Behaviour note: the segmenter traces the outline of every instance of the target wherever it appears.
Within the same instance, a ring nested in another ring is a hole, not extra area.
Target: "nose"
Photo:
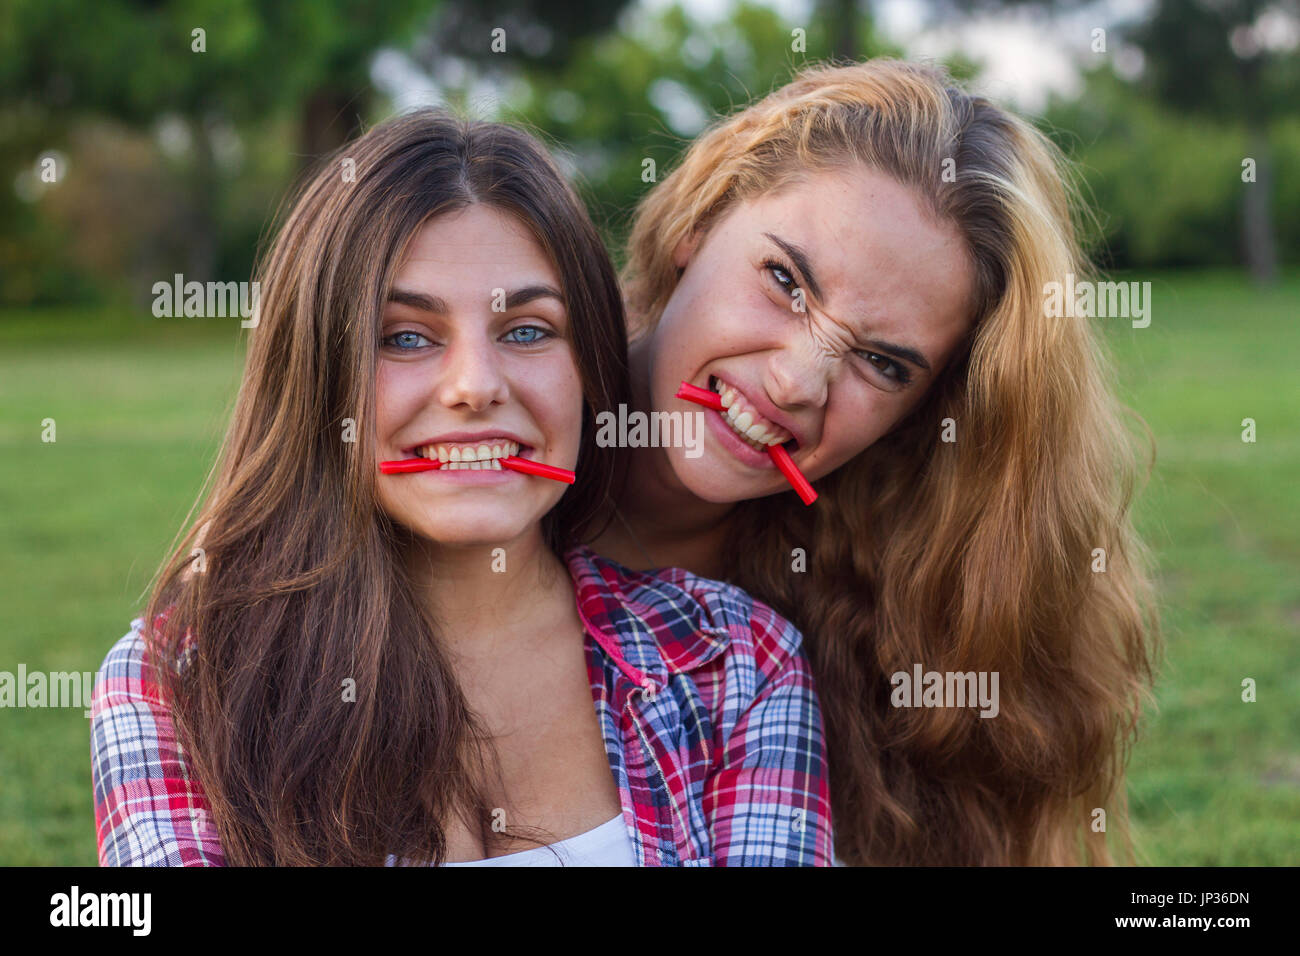
[[[819,407],[825,403],[828,390],[828,379],[832,364],[808,335],[799,335],[774,351],[769,358],[766,384],[769,396],[778,407],[789,408],[800,406]]]
[[[455,336],[447,345],[438,386],[436,390],[438,400],[446,407],[467,406],[474,411],[482,411],[494,403],[504,402],[508,395],[507,383],[493,342],[486,336],[462,336]]]

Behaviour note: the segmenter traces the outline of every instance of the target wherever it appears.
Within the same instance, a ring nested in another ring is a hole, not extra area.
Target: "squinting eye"
[[[861,350],[856,353],[864,357],[883,374],[897,382],[901,387],[909,384],[911,380],[911,374],[906,367],[895,361],[877,353]],[[878,366],[871,359],[883,359],[887,363],[885,367]],[[894,371],[893,375],[888,374],[890,369]]]
[[[770,259],[764,261],[763,266],[786,293],[791,295],[798,287],[790,270],[778,261]]]
[[[401,350],[410,350],[420,347],[419,344],[411,340],[423,340],[426,344],[430,341],[421,334],[409,330],[395,333],[383,339],[383,344],[390,345]]]
[[[534,335],[529,335],[525,334],[522,338],[516,338],[512,340],[517,344],[529,345],[538,344],[546,338],[551,337],[551,333],[537,326],[526,325],[514,328],[507,333],[507,338],[516,335],[516,333],[537,333]]]

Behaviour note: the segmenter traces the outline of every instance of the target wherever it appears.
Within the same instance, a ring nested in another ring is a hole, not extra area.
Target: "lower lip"
[[[768,452],[760,452],[744,440],[724,421],[723,414],[712,410],[705,410],[704,413],[710,429],[723,447],[742,463],[753,468],[776,469]]]

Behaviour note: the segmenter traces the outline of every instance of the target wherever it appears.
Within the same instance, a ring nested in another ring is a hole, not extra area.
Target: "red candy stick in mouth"
[[[784,447],[778,444],[768,446],[768,455],[806,505],[811,505],[819,495],[799,470]],[[699,404],[719,412],[724,412],[720,395],[712,390],[698,387],[683,381],[675,397]]]
[[[571,484],[575,484],[576,476],[573,471],[514,456],[499,459],[503,468]],[[382,461],[378,467],[383,474],[399,474],[421,472],[440,469],[442,462],[423,458]]]
[[[558,467],[515,456],[508,456],[500,460],[502,466],[520,472],[563,482],[567,484],[574,484],[576,479],[575,472]]]
[[[399,474],[420,472],[438,469],[442,463],[424,458],[413,458],[411,459],[393,460],[381,462],[379,468],[382,474]]]
[[[819,496],[793,462],[788,452],[782,445],[775,444],[768,447],[768,452],[774,463],[794,489],[805,505],[811,505]]]
[[[677,393],[676,397],[699,404],[717,411],[722,412],[723,408],[720,395],[712,390],[698,387],[683,381]]]

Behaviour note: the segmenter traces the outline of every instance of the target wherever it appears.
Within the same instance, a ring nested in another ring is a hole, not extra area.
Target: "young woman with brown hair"
[[[346,148],[303,187],[262,266],[259,321],[250,337],[245,374],[209,496],[156,582],[146,612],[106,658],[93,703],[92,752],[100,862],[107,865],[374,865],[396,863],[676,865],[829,863],[831,834],[820,720],[797,630],[739,590],[674,569],[650,575],[626,571],[580,545],[602,522],[616,481],[617,451],[595,442],[596,417],[628,399],[625,326],[614,270],[582,206],[537,142],[521,131],[424,110],[380,125]],[[577,471],[571,487],[500,466],[517,457]],[[416,474],[380,474],[380,461],[422,458],[446,463]]]

